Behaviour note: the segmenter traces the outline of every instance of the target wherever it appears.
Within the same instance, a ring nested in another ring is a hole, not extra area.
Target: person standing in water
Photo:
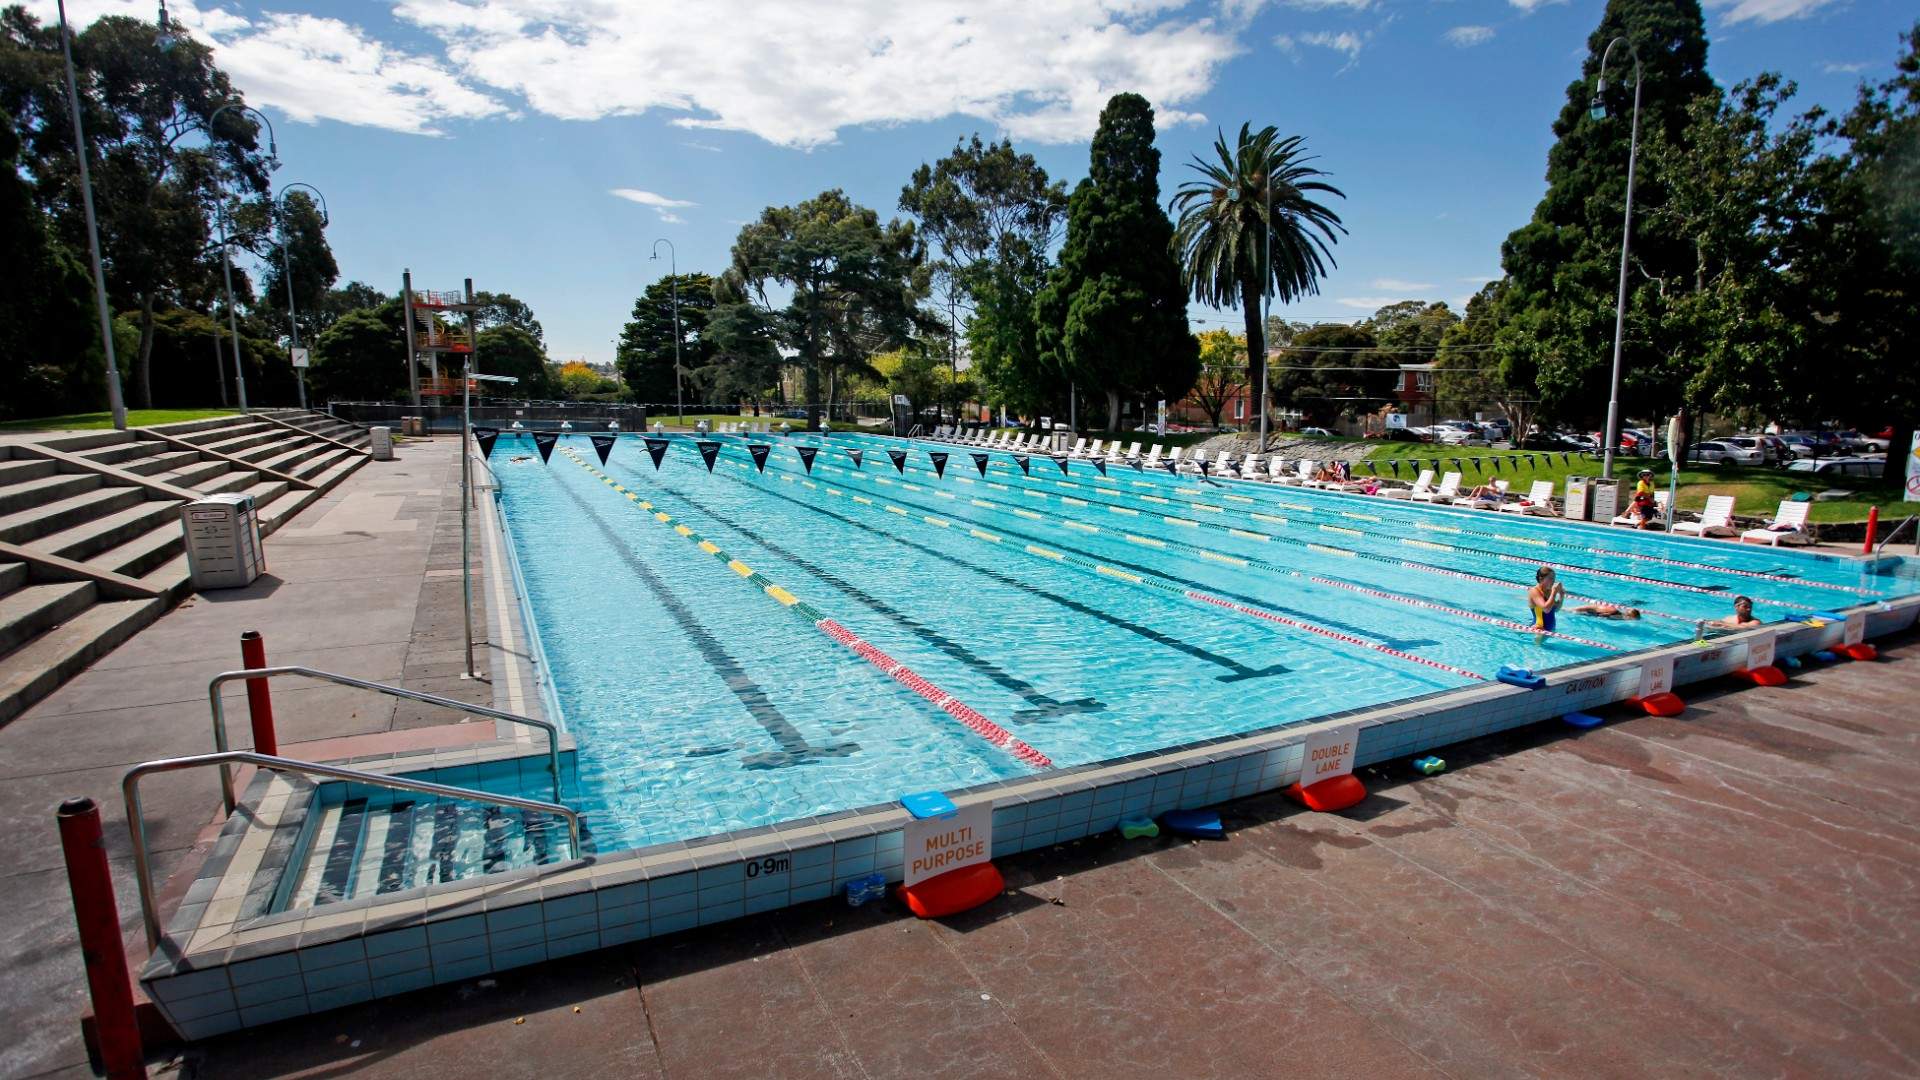
[[[1528,599],[1533,618],[1537,641],[1543,640],[1546,634],[1556,630],[1557,613],[1565,599],[1565,588],[1557,581],[1554,569],[1542,565],[1536,572],[1536,585],[1528,590]]]

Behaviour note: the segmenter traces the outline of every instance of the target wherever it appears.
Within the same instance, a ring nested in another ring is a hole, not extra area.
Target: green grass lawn
[[[29,432],[108,429],[113,426],[111,414],[105,411],[0,422],[0,431]],[[237,410],[229,408],[205,408],[201,409],[162,409],[128,410],[127,417],[129,427],[144,427],[224,416],[235,414]]]
[[[1854,492],[1850,498],[1812,502],[1810,520],[1820,523],[1862,522],[1873,505],[1898,518],[1903,503],[1899,485],[1848,477],[1821,477],[1779,469],[1696,465],[1679,471],[1678,499],[1682,511],[1699,512],[1710,495],[1734,495],[1737,514],[1771,516],[1781,501],[1802,490],[1811,495],[1834,488]],[[1552,480],[1561,494],[1568,475],[1597,476],[1600,472],[1600,461],[1576,455],[1564,462],[1558,452],[1501,450],[1408,443],[1379,444],[1366,459],[1378,464],[1382,475],[1392,475],[1384,462],[1401,459],[1401,478],[1411,480],[1423,468],[1433,468],[1438,475],[1455,468],[1451,459],[1459,459],[1465,467],[1463,484],[1472,484],[1477,478],[1508,478],[1518,492],[1537,480]],[[1640,468],[1653,468],[1659,489],[1665,490],[1669,481],[1667,461],[1616,457],[1615,476],[1629,485]],[[1499,474],[1486,464],[1477,475],[1468,463],[1471,458],[1509,457],[1522,454],[1518,469],[1504,465]],[[1535,463],[1530,467],[1523,456],[1532,452]]]

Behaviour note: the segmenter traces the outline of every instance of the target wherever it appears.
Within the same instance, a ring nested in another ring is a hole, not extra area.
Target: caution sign
[[[1359,732],[1358,725],[1342,725],[1338,727],[1308,735],[1303,745],[1302,771],[1299,783],[1304,787],[1320,781],[1350,774],[1353,770]]]
[[[492,450],[500,433],[498,429],[489,427],[473,427],[472,434],[482,453],[483,458],[489,458]]]
[[[557,443],[558,434],[549,432],[537,432],[532,435],[543,463],[547,462],[553,449]]]
[[[617,436],[610,434],[591,434],[589,437],[593,447],[602,465],[606,465]]]
[[[911,886],[928,878],[963,867],[990,861],[992,856],[992,807],[990,803],[980,803],[962,809],[952,816],[909,821],[903,828],[904,885]]]
[[[653,437],[648,437],[644,439],[647,451],[656,469],[660,467],[662,460],[669,447],[669,440],[665,438]]]

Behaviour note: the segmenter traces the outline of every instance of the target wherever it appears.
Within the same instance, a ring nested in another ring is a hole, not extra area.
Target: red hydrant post
[[[66,799],[59,807],[56,816],[70,884],[83,959],[95,1015],[101,1064],[108,1079],[147,1077],[130,976],[108,862],[103,843],[99,808],[90,797]]]
[[[254,748],[257,753],[276,756],[278,752],[268,678],[261,677],[246,680],[248,701]],[[242,633],[241,642],[244,668],[251,670],[265,668],[267,664],[263,638],[257,630]]]
[[[1863,550],[1863,554],[1872,554],[1874,549],[1874,542],[1877,529],[1878,509],[1877,505],[1870,507]]]

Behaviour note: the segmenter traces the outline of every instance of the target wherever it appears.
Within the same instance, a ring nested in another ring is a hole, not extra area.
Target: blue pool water
[[[961,721],[975,713],[1060,766],[1080,765],[1473,684],[1506,664],[1540,670],[1693,637],[1695,621],[1725,616],[1736,592],[1756,597],[1763,620],[1915,591],[1916,582],[1829,558],[1479,512],[1452,512],[1365,497],[1136,471],[1032,460],[1030,477],[997,452],[982,477],[966,449],[842,434],[773,440],[764,473],[754,470],[744,438],[728,437],[711,474],[691,441],[677,438],[656,470],[638,439],[623,437],[602,467],[584,437],[567,437],[544,465],[528,438],[503,437],[491,460],[564,721],[579,743],[579,802],[603,851],[812,816],[1035,772]],[[1639,623],[1562,614],[1557,638],[1531,634],[1524,590],[1542,560],[1557,565],[1570,593],[1647,609]],[[815,624],[825,618],[924,679],[918,692]],[[889,464],[887,448],[912,450],[904,475]],[[927,451],[951,453],[944,478],[933,474]],[[810,475],[796,451],[820,447]]]

